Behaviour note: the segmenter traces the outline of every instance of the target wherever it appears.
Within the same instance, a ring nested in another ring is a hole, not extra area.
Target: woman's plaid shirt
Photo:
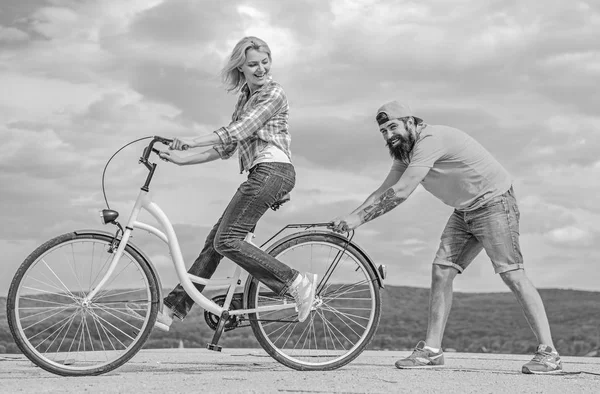
[[[239,155],[240,173],[247,171],[259,153],[270,143],[282,150],[291,159],[291,153],[290,149],[291,139],[288,129],[288,123],[289,105],[283,88],[271,79],[251,96],[247,84],[242,87],[230,124],[215,131],[223,143],[213,147],[218,152],[222,159],[230,158],[237,149]]]

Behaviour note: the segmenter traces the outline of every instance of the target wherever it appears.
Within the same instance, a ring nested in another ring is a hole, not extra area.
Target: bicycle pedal
[[[222,348],[223,347],[218,345],[212,344],[207,344],[207,349],[210,350],[214,351],[221,352]]]

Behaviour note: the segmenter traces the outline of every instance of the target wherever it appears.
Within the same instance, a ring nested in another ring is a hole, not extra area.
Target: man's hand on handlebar
[[[174,138],[169,147],[170,150],[186,150],[194,146],[193,141],[189,139],[186,139]]]

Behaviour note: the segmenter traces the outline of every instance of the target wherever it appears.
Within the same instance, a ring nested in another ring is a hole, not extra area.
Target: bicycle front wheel
[[[10,286],[7,302],[7,314],[9,326],[14,339],[20,349],[33,363],[50,372],[65,376],[98,375],[117,368],[136,354],[152,330],[158,309],[159,295],[156,277],[148,262],[128,244],[112,275],[93,300],[85,301],[87,296],[98,284],[106,272],[114,254],[111,247],[112,237],[102,234],[84,234],[68,233],[55,238],[38,247],[24,262],[18,270]]]
[[[381,309],[380,288],[377,276],[372,266],[358,250],[343,239],[328,233],[307,233],[281,241],[272,248],[270,254],[282,262],[303,273],[307,271],[319,275],[315,301],[309,318],[302,323],[297,320],[297,313],[294,308],[253,313],[249,315],[250,324],[259,343],[275,359],[288,367],[299,370],[331,370],[340,368],[356,358],[367,346],[375,333],[380,317]],[[248,303],[250,308],[295,303],[291,295],[278,296],[256,279],[251,279],[248,289]]]

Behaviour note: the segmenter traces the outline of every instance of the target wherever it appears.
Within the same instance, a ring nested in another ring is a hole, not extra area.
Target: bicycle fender
[[[331,231],[311,230],[307,230],[294,233],[284,237],[269,247],[265,252],[270,253],[274,248],[274,247],[284,242],[303,236],[311,234],[324,235],[329,236],[333,236],[339,239],[344,242],[348,242],[348,239],[342,235]],[[381,276],[380,272],[377,267],[373,261],[363,249],[354,242],[350,241],[349,244],[357,250],[365,259],[373,269],[376,274],[380,288],[384,288],[383,278]]]
[[[128,241],[127,244],[129,246],[141,257],[147,262],[150,269],[157,281],[159,288],[158,290],[159,294],[159,300],[162,306],[163,294],[162,296],[163,291],[162,284],[158,272],[149,257],[131,241]],[[79,230],[73,231],[76,235],[99,235],[108,237],[112,239],[115,234],[104,230],[88,229]]]

